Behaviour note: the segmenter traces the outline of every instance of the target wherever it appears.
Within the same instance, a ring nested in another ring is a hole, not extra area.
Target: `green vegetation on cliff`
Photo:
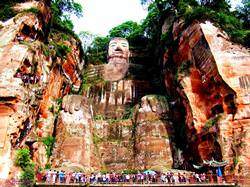
[[[42,139],[43,144],[46,146],[46,155],[48,159],[52,154],[53,147],[55,140],[55,138],[51,136],[49,136]]]
[[[22,170],[20,178],[21,182],[21,186],[27,186],[25,187],[34,186],[35,181],[34,178],[35,177],[34,164],[31,159],[30,152],[27,148],[22,148],[24,149],[18,149],[16,153],[15,165],[21,167]]]
[[[249,46],[250,18],[249,19],[250,0],[242,0],[243,5],[235,10],[234,11],[230,9],[230,4],[225,0],[213,0],[209,1],[203,0],[198,1],[194,0],[155,0],[150,4],[149,9],[148,19],[154,19],[153,17],[158,17],[158,21],[166,19],[170,15],[176,17],[173,19],[184,19],[186,24],[189,25],[192,21],[196,20],[201,21],[210,20],[225,31],[226,31],[233,41],[240,43],[244,45]],[[141,0],[142,4],[152,2],[147,0]],[[154,15],[149,18],[150,14]],[[156,24],[151,24],[151,27]],[[153,10],[154,14],[150,12]]]
[[[6,1],[1,1],[0,4],[1,9],[0,10],[0,21],[5,21],[13,17],[17,14],[14,10],[13,7],[16,3],[19,3],[23,1],[21,0],[4,0]]]
[[[141,0],[141,4],[148,5],[148,14],[141,24],[136,23],[131,21],[127,21],[111,29],[106,37],[98,37],[94,38],[93,42],[87,49],[88,57],[87,62],[92,64],[99,63],[106,63],[106,59],[107,41],[114,36],[119,37],[125,37],[129,42],[131,46],[131,49],[142,47],[154,50],[158,50],[161,38],[162,42],[166,42],[164,38],[168,40],[168,45],[172,46],[174,42],[172,38],[170,37],[172,33],[172,28],[171,24],[175,20],[183,19],[187,26],[195,20],[201,21],[210,20],[225,31],[230,36],[231,40],[249,47],[250,45],[249,39],[250,37],[250,20],[249,16],[250,2],[249,0],[242,0],[243,5],[235,10],[231,10],[228,1],[224,0],[218,0],[220,1],[213,0],[209,1],[203,0],[198,1],[194,0],[157,0],[153,1],[145,0]],[[163,37],[161,32],[165,19],[169,20],[168,32]],[[91,35],[89,34],[83,32],[82,37],[86,39]]]

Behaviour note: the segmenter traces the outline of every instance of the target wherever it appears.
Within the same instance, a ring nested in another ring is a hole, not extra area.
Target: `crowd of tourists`
[[[102,183],[106,184],[119,183],[139,183],[143,184],[156,183],[207,183],[214,182],[214,178],[213,175],[204,173],[200,174],[194,172],[186,173],[185,172],[181,173],[175,172],[157,173],[153,173],[138,172],[137,174],[113,173],[104,173],[106,174],[98,173],[85,174],[82,172],[69,172],[50,170],[46,172],[43,178],[44,182],[53,184],[60,183],[67,183],[65,184],[74,183],[80,183],[85,184],[89,183],[91,184]]]

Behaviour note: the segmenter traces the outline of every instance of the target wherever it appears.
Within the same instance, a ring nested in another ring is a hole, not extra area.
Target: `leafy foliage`
[[[51,136],[49,136],[42,139],[43,144],[46,146],[46,155],[48,159],[52,154],[53,147],[55,140],[55,138]]]
[[[34,164],[31,159],[30,155],[30,151],[26,148],[22,148],[24,149],[18,149],[16,153],[16,157],[15,162],[16,165],[21,167],[22,170],[20,178],[21,180],[21,186],[34,186],[35,181],[34,179],[35,175]]]
[[[40,10],[37,8],[31,8],[23,11],[26,12],[31,12],[35,14],[35,15],[39,15],[40,14]]]
[[[135,48],[139,46],[142,46],[146,44],[146,37],[144,36],[144,32],[143,27],[136,22],[131,21],[127,21],[113,28],[109,31],[109,37],[111,38],[116,37],[120,37],[125,38],[129,41],[130,47],[131,48]]]
[[[109,32],[109,34],[111,38],[114,37],[119,37],[128,38],[136,29],[140,29],[139,25],[135,22],[131,21],[127,21],[122,24],[115,27]]]
[[[97,120],[95,121],[100,120],[104,120],[105,118],[105,116],[101,114],[98,114],[94,116],[94,120]]]
[[[224,0],[199,0],[199,1],[202,7],[203,6],[207,6],[205,7],[210,8],[214,10],[219,10],[220,12],[220,10],[224,11],[226,11],[224,10],[229,11],[230,6],[228,2]]]
[[[238,6],[237,11],[230,11],[230,3],[226,0],[164,0],[154,0],[156,1],[148,0],[141,0],[141,4],[148,4],[148,9],[149,13],[143,24],[145,28],[144,31],[147,33],[148,37],[155,38],[160,27],[160,25],[156,26],[161,18],[165,19],[169,14],[172,10],[175,10],[175,19],[183,18],[188,26],[193,20],[197,20],[201,21],[210,20],[225,31],[226,31],[233,41],[250,47],[249,37],[250,15],[249,17],[250,4],[250,0],[242,0],[242,6]]]
[[[141,170],[135,169],[126,169],[121,172],[124,174],[138,174],[136,173],[141,172]]]
[[[127,106],[123,115],[122,118],[122,119],[126,120],[124,119],[132,119],[134,113],[135,107],[131,106]]]
[[[214,117],[209,119],[206,123],[204,127],[207,129],[208,129],[216,125],[217,125],[217,124],[221,117],[221,115],[218,115]]]
[[[30,155],[30,151],[26,148],[22,149],[18,149],[16,153],[16,157],[15,162],[16,165],[21,167],[22,169],[29,165],[30,165],[31,161]]]
[[[14,10],[13,7],[16,3],[19,3],[23,1],[21,0],[4,0],[6,1],[1,1],[0,4],[1,9],[0,10],[0,19],[1,21],[5,21],[13,17],[17,14]]]
[[[74,32],[73,31],[73,24],[71,20],[70,19],[70,15],[73,14],[77,16],[77,17],[81,17],[82,15],[82,8],[80,4],[79,3],[75,3],[74,0],[52,0],[51,8],[52,12],[51,27],[54,29],[70,34],[73,36],[76,36]]]
[[[56,56],[61,58],[65,58],[68,52],[71,52],[71,49],[67,46],[65,44],[59,43],[55,43],[56,55]]]
[[[184,13],[184,15],[183,15],[186,19],[186,25],[190,24],[194,19],[202,21],[206,20],[210,20],[225,31],[227,32],[227,33],[234,42],[240,43],[245,45],[249,45],[246,41],[248,40],[249,32],[249,30],[245,30],[242,23],[239,18],[238,19],[234,12],[226,11],[228,10],[221,11],[217,11],[207,7],[203,6],[199,6],[192,8],[192,10],[188,12]]]
[[[96,65],[98,64],[102,64],[107,63],[107,51],[108,43],[110,39],[109,37],[103,37],[99,36],[97,37],[96,37],[88,48],[86,53],[87,55],[87,59],[86,59],[88,63]]]
[[[242,0],[242,6],[238,6],[237,8],[238,12],[238,15],[237,16],[243,21],[243,25],[246,29],[250,29],[250,0]]]
[[[190,67],[192,66],[192,62],[190,61],[184,61],[186,62],[182,62],[176,73],[176,80],[178,81],[181,76],[188,76],[190,72]]]
[[[71,50],[68,46],[61,42],[50,41],[48,45],[42,44],[41,45],[41,49],[42,49],[45,56],[51,56],[55,59],[57,57],[59,57],[63,59],[64,58],[66,58],[67,54],[71,52]]]
[[[79,34],[79,38],[81,39],[83,46],[83,51],[86,52],[87,52],[88,47],[90,46],[93,41],[97,36],[98,35],[95,35],[87,31],[81,31]]]
[[[104,141],[103,138],[98,135],[99,134],[94,133],[93,136],[93,143],[96,145],[101,142]]]
[[[45,165],[45,169],[51,169],[52,164],[48,163]]]
[[[19,186],[24,187],[33,187],[35,183],[35,179],[34,164],[29,164],[31,165],[26,166],[21,173],[20,180],[21,178],[21,185]]]
[[[56,7],[56,13],[60,16],[61,16],[66,13],[71,14],[73,14],[77,16],[77,17],[81,17],[82,15],[82,8],[81,4],[74,2],[74,0],[52,0],[52,7],[53,5],[55,9]]]

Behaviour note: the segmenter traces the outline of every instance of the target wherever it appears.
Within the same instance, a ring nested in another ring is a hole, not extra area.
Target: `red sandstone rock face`
[[[90,94],[93,98],[93,105],[94,115],[98,115],[102,117],[113,118],[122,118],[124,114],[130,107],[133,103],[137,103],[144,94],[145,92],[151,88],[149,83],[148,81],[138,80],[121,80],[119,81],[111,82],[107,82],[104,84],[100,84],[95,86],[91,89]]]
[[[169,136],[173,136],[173,127],[165,120],[161,119],[168,114],[168,106],[165,99],[156,98],[157,96],[152,95],[150,96],[146,96],[142,98],[142,106],[134,110],[134,114],[137,113],[136,119],[132,120],[131,119],[125,120],[114,120],[116,121],[108,120],[94,121],[93,136],[93,141],[96,148],[96,159],[101,161],[99,167],[107,169],[109,171],[120,171],[131,168],[132,169],[143,169],[150,168],[160,170],[171,167],[173,163],[171,149],[174,147],[169,140]]]
[[[2,24],[0,32],[0,116],[1,123],[0,130],[0,177],[8,178],[8,173],[13,166],[13,156],[16,148],[29,146],[33,153],[33,159],[39,166],[44,167],[48,161],[46,157],[44,144],[38,140],[52,135],[56,126],[56,142],[51,161],[54,167],[80,167],[86,171],[106,169],[119,171],[130,168],[144,169],[149,168],[160,170],[172,167],[176,161],[181,162],[183,156],[176,146],[174,128],[174,124],[168,121],[170,109],[164,100],[156,96],[147,96],[142,98],[141,105],[137,105],[132,119],[124,120],[113,120],[117,118],[121,119],[129,104],[138,102],[150,86],[147,81],[125,80],[114,82],[107,87],[100,87],[94,91],[94,111],[84,107],[72,114],[64,111],[60,112],[58,121],[56,121],[60,106],[58,99],[69,93],[71,88],[68,83],[72,84],[74,89],[78,90],[80,85],[79,72],[83,63],[80,58],[80,43],[71,37],[68,41],[61,41],[59,35],[55,34],[49,37],[50,45],[46,47],[52,48],[50,56],[46,55],[43,49],[42,21],[30,12],[18,16]],[[178,50],[173,57],[178,69],[178,79],[183,88],[176,89],[180,94],[187,113],[186,118],[189,145],[192,151],[189,155],[200,157],[193,160],[199,161],[212,159],[229,161],[229,165],[225,167],[225,174],[231,173],[248,176],[250,164],[249,141],[249,101],[249,76],[250,56],[249,51],[237,45],[230,43],[227,37],[210,23],[201,24],[195,23],[183,30],[182,23],[175,23],[174,28],[174,36],[178,41]],[[56,56],[55,46],[54,42],[58,42],[71,48],[71,53],[67,53],[63,59]],[[41,10],[45,24],[49,22],[50,16],[50,10],[43,4],[35,3]],[[165,74],[165,82],[167,87],[172,87],[174,77]],[[93,114],[102,114],[110,120],[93,121]],[[164,54],[164,63],[167,63],[168,51]],[[173,111],[176,118],[181,118],[180,113]],[[29,33],[23,32],[24,28]]]
[[[250,146],[249,141],[250,115],[249,111],[250,107],[250,94],[249,90],[250,84],[249,85],[250,74],[249,70],[250,64],[250,50],[238,45],[232,43],[228,40],[227,36],[220,32],[218,28],[214,27],[210,22],[206,24],[201,24],[201,27],[213,55],[215,59],[218,70],[220,75],[227,85],[235,91],[235,102],[237,106],[237,110],[231,117],[230,115],[223,119],[221,123],[221,132],[220,136],[221,146],[223,151],[223,155],[225,159],[230,160],[231,166],[227,167],[226,172],[230,172],[230,167],[235,166],[235,174],[245,176],[249,176],[250,168],[250,156],[249,148]],[[227,113],[230,113],[231,109],[231,105],[230,101],[228,102],[225,97],[224,101]],[[219,33],[215,35],[211,33]],[[234,160],[234,163],[231,161]]]
[[[133,151],[132,128],[132,124],[131,120],[121,120],[113,121],[107,120],[108,121],[101,120],[97,120],[99,121],[94,121],[93,137],[93,141],[95,148],[95,154],[100,163],[99,170],[104,168],[110,171],[121,171],[125,169],[133,167]]]
[[[188,100],[189,106],[187,106],[187,116],[192,117],[192,121],[196,130],[196,135],[198,138],[196,142],[201,159],[209,159],[217,157],[217,159],[227,160],[231,163],[225,169],[225,173],[228,174],[233,172],[238,175],[248,176],[250,164],[249,155],[249,135],[248,131],[250,126],[249,115],[249,101],[250,97],[249,88],[249,81],[250,73],[248,70],[250,66],[250,51],[238,45],[231,43],[227,36],[217,28],[213,26],[209,21],[202,24],[194,23],[184,30],[180,32],[181,28],[181,24],[175,26],[174,35],[179,37],[179,43],[178,50],[175,55],[175,63],[179,66],[178,78],[183,88],[183,91]],[[219,113],[224,113],[213,126],[209,126]],[[191,110],[188,109],[190,106]]]
[[[167,101],[162,97],[154,95],[144,96],[141,102],[142,102],[141,106],[138,111],[138,116],[136,121],[135,150],[135,164],[137,168],[144,169],[150,168],[158,170],[162,170],[166,168],[171,168],[173,164],[172,151],[174,148],[173,141],[172,143],[170,138],[174,136],[174,131],[173,127],[169,122],[163,119],[168,115],[169,111]]]
[[[76,165],[80,167],[85,171],[92,171],[93,169],[91,166],[91,157],[93,152],[92,133],[92,121],[90,113],[86,110],[82,108],[82,109],[72,114],[68,112],[61,111],[56,130],[56,140],[55,147],[52,159],[52,163],[53,167],[72,167]]]
[[[18,7],[20,10],[35,6],[41,10],[41,17],[38,17],[32,13],[22,13],[11,19],[1,24],[0,37],[0,101],[0,118],[1,122],[0,133],[0,158],[1,162],[0,167],[0,174],[1,178],[7,178],[10,170],[13,166],[13,161],[16,149],[29,146],[31,151],[33,152],[34,160],[40,167],[44,167],[47,162],[44,144],[37,140],[47,137],[53,133],[55,119],[60,106],[58,99],[70,91],[67,86],[68,82],[72,82],[75,87],[79,88],[80,81],[77,74],[80,69],[75,64],[82,64],[80,57],[80,44],[70,36],[67,44],[72,50],[72,54],[67,54],[66,59],[62,60],[64,65],[68,63],[72,65],[63,68],[65,75],[60,71],[58,66],[62,65],[60,58],[55,59],[48,55],[43,47],[46,45],[41,42],[45,39],[42,30],[43,24],[47,24],[50,19],[50,9],[41,1],[33,2],[22,4]],[[49,41],[59,42],[54,38],[50,38]],[[67,72],[72,73],[72,76],[67,76]],[[12,170],[15,174],[15,169]]]

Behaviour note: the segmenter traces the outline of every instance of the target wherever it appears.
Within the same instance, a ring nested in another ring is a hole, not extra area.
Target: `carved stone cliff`
[[[82,64],[80,56],[80,41],[69,35],[67,41],[60,39],[60,33],[50,32],[49,37],[45,36],[45,29],[50,19],[50,9],[42,2],[29,2],[21,4],[17,7],[21,12],[11,19],[3,23],[0,32],[0,68],[0,116],[1,120],[0,137],[0,177],[6,178],[15,174],[14,166],[13,164],[15,152],[18,148],[29,147],[36,163],[43,168],[47,162],[45,151],[45,146],[42,142],[42,139],[52,135],[54,130],[54,125],[56,118],[55,114],[60,107],[60,98],[69,93],[72,84],[75,89],[79,89],[80,81],[78,74],[78,65]],[[66,46],[66,48],[71,48],[71,52],[66,51],[63,57],[57,54],[58,48],[62,46]],[[32,7],[39,10],[39,14],[27,11],[21,11]]]
[[[209,22],[201,23],[195,22],[191,25],[185,28],[181,22],[174,24],[173,34],[178,44],[177,50],[174,55],[174,62],[178,68],[176,77],[181,86],[177,89],[182,97],[184,105],[186,109],[186,121],[188,128],[188,134],[191,140],[190,144],[195,145],[198,152],[196,162],[201,162],[201,160],[209,160],[214,159],[219,161],[226,160],[230,163],[225,168],[225,174],[235,174],[238,176],[248,177],[250,172],[249,151],[249,137],[250,117],[249,109],[250,99],[249,84],[250,74],[248,70],[250,66],[250,51],[239,45],[232,43],[226,34]]]
[[[173,39],[174,45],[166,49],[165,54],[153,54],[160,58],[163,69],[153,74],[150,68],[155,66],[148,56],[149,66],[144,67],[145,72],[135,71],[133,75],[125,79],[111,82],[100,82],[86,91],[81,95],[69,95],[78,91],[82,82],[81,77],[83,65],[81,43],[76,37],[58,30],[50,30],[48,24],[51,18],[51,10],[41,1],[21,4],[15,8],[21,13],[8,21],[1,23],[0,37],[0,178],[10,178],[15,176],[19,170],[14,164],[16,150],[20,148],[28,148],[37,167],[44,168],[50,165],[54,168],[79,168],[87,172],[104,170],[113,171],[122,171],[126,169],[154,169],[160,171],[173,168],[191,170],[193,164],[200,165],[205,160],[228,161],[227,165],[223,168],[224,174],[248,177],[250,166],[249,153],[250,107],[250,74],[248,70],[250,66],[250,51],[242,46],[231,43],[226,34],[209,22],[200,23],[196,21],[187,26],[181,21],[173,23]],[[48,148],[42,140],[52,136],[55,140],[51,155],[47,153]],[[74,99],[79,101],[75,108],[61,108],[64,101]],[[35,7],[39,10],[39,14],[23,11],[24,7]],[[156,89],[156,81],[158,85],[162,77],[166,83],[161,85],[161,92]]]

